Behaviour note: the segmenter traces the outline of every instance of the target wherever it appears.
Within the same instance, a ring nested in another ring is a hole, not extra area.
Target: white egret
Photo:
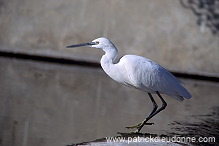
[[[120,83],[129,87],[132,87],[145,92],[148,93],[149,97],[153,104],[153,109],[147,118],[135,126],[127,127],[128,129],[137,128],[135,132],[139,133],[144,125],[151,125],[154,123],[148,123],[149,120],[161,111],[164,110],[167,105],[166,101],[162,98],[161,94],[165,94],[176,99],[180,101],[191,98],[190,93],[181,85],[179,80],[168,71],[158,64],[146,58],[140,56],[134,55],[124,55],[116,64],[115,60],[118,54],[118,50],[111,41],[105,38],[97,38],[91,42],[80,44],[67,46],[67,48],[86,46],[91,47],[98,48],[102,49],[105,53],[102,57],[100,62],[103,69],[112,79]],[[159,109],[152,95],[153,93],[157,94],[161,101],[162,101],[162,105]]]

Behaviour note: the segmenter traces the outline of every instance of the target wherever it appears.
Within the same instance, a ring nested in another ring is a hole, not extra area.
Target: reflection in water
[[[208,146],[219,145],[219,140],[218,142],[219,137],[218,132],[219,134],[219,107],[216,107],[212,108],[212,112],[210,114],[202,115],[196,115],[190,116],[190,120],[186,122],[182,122],[176,121],[170,124],[173,128],[171,130],[175,132],[170,132],[165,135],[154,134],[148,133],[122,133],[118,132],[119,136],[111,137],[114,139],[119,139],[123,138],[127,140],[131,138],[141,137],[144,138],[154,138],[158,137],[162,138],[171,139],[173,140],[174,137],[188,138],[192,138],[195,137],[196,141],[191,143],[193,145],[203,145]],[[97,139],[93,141],[88,142],[84,142],[76,144],[69,145],[67,146],[82,145],[88,145],[92,143],[94,144],[96,143],[103,142],[108,142],[107,138],[100,138],[102,139]],[[187,145],[186,143],[178,142],[176,142],[176,145]],[[202,142],[198,141],[202,139]],[[106,144],[108,143],[105,143],[102,145]],[[174,145],[173,142],[172,145]]]
[[[202,143],[198,142],[193,143],[194,145],[198,145],[202,144],[207,145],[219,145],[219,107],[214,107],[213,109],[212,107],[212,112],[208,114],[204,115],[199,115],[189,116],[191,117],[189,121],[185,122],[175,122],[171,124],[173,127],[174,132],[168,134],[169,136],[173,135],[172,136],[176,135],[182,137],[196,137],[196,139],[199,139],[201,137],[204,142]],[[215,142],[212,141],[215,139]]]

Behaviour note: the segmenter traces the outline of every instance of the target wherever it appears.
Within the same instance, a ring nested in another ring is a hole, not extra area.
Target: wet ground
[[[141,121],[150,113],[152,106],[147,94],[121,85],[110,79],[101,69],[51,63],[34,61],[28,61],[16,59],[0,58],[0,69],[1,73],[0,80],[1,81],[0,88],[0,145],[9,146],[16,146],[39,145],[44,146],[51,145],[55,146],[64,145],[68,145],[91,141],[108,137],[119,136],[118,132],[125,133],[131,132],[124,127],[136,124]],[[170,137],[176,136],[187,137],[206,137],[204,144],[218,145],[218,126],[219,84],[216,82],[211,82],[195,80],[189,80],[181,78],[185,87],[189,90],[192,95],[192,99],[180,102],[166,96],[164,98],[168,104],[167,108],[151,120],[154,124],[143,128],[141,132],[154,135]],[[209,142],[207,138],[211,138],[215,136],[215,142]],[[159,105],[161,104],[155,95],[155,99]],[[193,144],[201,144],[194,141]]]
[[[162,143],[168,145],[184,145],[182,146],[189,145],[199,146],[201,145],[210,146],[214,146],[219,145],[219,107],[213,107],[211,112],[209,114],[203,115],[196,115],[190,116],[191,121],[183,122],[185,121],[176,121],[168,125],[172,126],[171,130],[174,132],[169,132],[168,131],[166,135],[153,134],[149,133],[118,133],[118,136],[113,137],[116,139],[121,138],[123,138],[127,140],[127,141],[123,143],[135,146],[136,145],[151,145],[147,143],[143,143],[139,142],[139,144],[134,143],[130,143],[126,142],[129,141],[131,137],[133,139],[138,137],[145,138],[152,138],[150,137],[157,138],[155,137],[163,138],[167,138],[171,141],[172,139],[173,143]],[[93,141],[87,142],[77,143],[69,145],[67,146],[88,145],[95,145],[95,144],[100,146],[109,144],[109,142],[107,143],[108,138],[100,138],[102,139],[97,139]],[[115,142],[114,146],[115,145],[122,145],[122,143],[120,142]],[[152,142],[152,145],[159,145],[159,142]],[[102,145],[100,144],[103,143]]]
[[[174,136],[176,135],[182,137],[195,137],[197,141],[193,142],[190,142],[194,145],[219,145],[219,107],[213,107],[212,106],[211,111],[209,114],[197,115],[190,115],[191,121],[176,121],[170,124],[172,126],[172,130],[175,131],[167,134],[170,136]],[[198,141],[198,139],[203,141]]]

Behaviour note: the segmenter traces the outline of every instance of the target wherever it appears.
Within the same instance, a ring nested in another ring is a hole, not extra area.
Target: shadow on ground
[[[145,138],[155,138],[155,137],[171,139],[171,137],[173,141],[173,137],[188,138],[192,138],[196,140],[188,143],[177,142],[176,138],[174,143],[177,145],[191,145],[189,144],[196,145],[207,145],[211,146],[215,145],[219,145],[219,134],[218,136],[219,130],[219,107],[213,107],[211,113],[204,115],[196,115],[190,116],[190,120],[186,122],[176,121],[170,124],[171,126],[172,124],[172,131],[174,131],[175,132],[170,132],[165,135],[161,135],[148,133],[122,133],[118,132],[119,135],[112,137],[116,139],[123,138],[127,140],[130,138],[140,137]],[[67,146],[88,145],[93,144],[94,146],[96,142],[99,146],[100,144],[98,143],[104,142],[102,143],[107,142],[107,138],[101,138],[93,141],[78,143],[67,145]]]

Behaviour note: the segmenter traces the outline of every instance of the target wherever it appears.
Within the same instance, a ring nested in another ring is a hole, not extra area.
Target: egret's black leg
[[[149,96],[153,104],[153,109],[149,116],[153,114],[157,109],[158,106],[157,105],[152,95],[150,94],[152,93],[148,93]]]
[[[158,91],[156,91],[157,94],[160,98],[162,102],[162,107],[156,112],[159,112],[165,109],[167,105],[167,104]]]
[[[149,120],[161,111],[165,109],[167,105],[167,104],[158,91],[156,91],[157,96],[158,95],[162,102],[162,104],[161,108],[160,108],[154,112],[153,113],[154,109],[153,110],[151,114],[147,117],[141,125],[137,128],[136,132],[139,132],[142,128],[147,122]],[[150,98],[154,100],[152,96],[152,95],[149,94]],[[155,100],[154,102],[156,103]]]
[[[162,102],[162,104],[161,108],[160,108],[155,112],[148,116],[148,118],[145,118],[149,120],[150,119],[161,111],[165,109],[167,105],[167,104],[158,91],[156,91],[157,94],[160,98]]]
[[[153,110],[152,111],[146,119],[147,119],[156,112],[158,106],[157,105],[157,104],[154,99],[152,95],[150,94],[152,93],[148,93],[149,96],[153,104]],[[145,123],[143,120],[142,124],[147,125],[151,125],[155,123]]]
[[[155,112],[156,112],[158,106],[157,105],[153,97],[149,92],[148,94],[153,104],[153,109],[151,113],[150,113],[148,117],[150,117],[150,115],[151,115]],[[127,127],[125,128],[130,129],[137,128],[143,124],[144,125],[152,125],[155,123],[145,123],[145,120],[141,122],[136,125]]]

